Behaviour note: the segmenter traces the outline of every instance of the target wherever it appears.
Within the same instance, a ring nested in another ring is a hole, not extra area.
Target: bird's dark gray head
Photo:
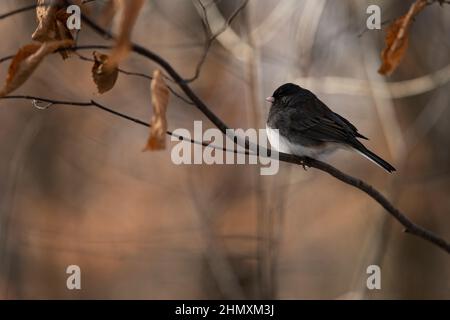
[[[280,86],[280,87],[275,90],[271,97],[266,98],[266,100],[273,103],[285,97],[297,94],[303,92],[301,91],[306,91],[306,90],[297,85],[296,85],[292,83],[287,83]]]

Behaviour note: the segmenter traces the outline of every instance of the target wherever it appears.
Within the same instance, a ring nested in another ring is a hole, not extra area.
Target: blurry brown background
[[[161,299],[258,298],[305,299],[450,298],[450,260],[447,254],[422,240],[402,233],[402,228],[380,206],[364,194],[316,170],[282,164],[277,176],[260,177],[258,166],[173,165],[170,159],[170,147],[166,152],[142,153],[149,130],[93,108],[58,106],[42,111],[33,108],[30,101],[0,101],[0,299],[94,298]],[[200,76],[191,86],[226,123],[235,128],[263,128],[268,106],[263,99],[282,83],[292,81],[313,90],[329,106],[356,124],[360,131],[371,138],[367,145],[399,169],[390,176],[361,157],[342,151],[332,156],[328,161],[345,172],[361,178],[378,188],[414,221],[450,240],[450,93],[450,5],[430,5],[417,18],[411,29],[410,48],[398,71],[388,79],[377,74],[385,30],[364,31],[369,3],[381,5],[383,22],[404,14],[412,1],[252,0],[213,46]],[[17,93],[84,102],[93,98],[116,110],[144,120],[151,119],[149,81],[121,74],[114,90],[102,96],[96,95],[89,64],[74,57],[64,63],[56,54],[48,59]],[[193,75],[204,41],[198,9],[191,0],[146,1],[132,39],[165,57],[185,78]],[[0,20],[1,56],[8,56],[28,42],[36,25],[34,11]],[[203,127],[212,126],[201,113],[172,96],[168,113],[169,129],[192,128],[194,120],[204,120]],[[219,27],[241,2],[237,0],[221,0],[208,6],[212,26]],[[366,268],[373,263],[382,266],[382,290],[366,290]],[[66,289],[66,267],[75,263],[82,269],[82,291]],[[127,70],[151,73],[156,65],[133,54],[122,67]],[[79,44],[105,43],[86,26],[82,26]],[[3,0],[0,5],[0,14],[35,2],[22,0]],[[94,14],[105,1],[96,1],[90,5]],[[1,80],[5,78],[8,62],[0,67]]]

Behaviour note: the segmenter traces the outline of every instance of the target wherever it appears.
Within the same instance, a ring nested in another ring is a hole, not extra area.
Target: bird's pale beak
[[[273,103],[275,99],[273,98],[275,97],[269,96],[271,97],[267,97],[265,100],[271,103]]]

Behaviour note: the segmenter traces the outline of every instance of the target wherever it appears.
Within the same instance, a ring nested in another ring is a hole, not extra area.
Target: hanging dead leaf
[[[38,0],[37,2],[36,13],[38,24],[37,28],[32,35],[32,39],[36,41],[43,42],[55,40],[57,32],[56,27],[56,14],[58,10],[58,6],[62,6],[62,0]]]
[[[131,34],[140,11],[143,5],[144,0],[122,0],[119,1],[122,13],[119,34],[116,41],[116,45],[112,52],[110,57],[110,61],[111,65],[107,64],[107,68],[111,67],[112,68],[126,58],[130,50]]]
[[[36,11],[38,26],[32,36],[32,39],[41,42],[68,40],[74,40],[74,35],[72,31],[67,28],[67,20],[70,16],[67,12],[63,0],[38,0]],[[70,51],[63,50],[59,52],[64,59],[69,58]],[[72,2],[82,8],[82,1],[78,0]]]
[[[0,92],[0,98],[10,93],[18,88],[23,84],[24,84],[46,56],[52,53],[56,50],[60,48],[70,47],[74,42],[67,40],[62,41],[58,41],[46,42],[42,44],[36,43],[28,44],[20,49],[12,60],[9,67],[5,85]]]
[[[150,136],[144,151],[153,150],[162,150],[166,148],[166,137],[167,127],[166,112],[169,100],[169,90],[164,80],[160,70],[154,70],[153,77],[151,84],[151,98],[153,109],[153,114],[151,120]]]
[[[415,16],[423,10],[427,4],[427,0],[418,0],[412,4],[406,15],[403,16],[395,20],[388,28],[385,40],[386,45],[381,54],[382,64],[378,71],[380,74],[389,75],[398,67],[407,50],[409,40],[408,37],[409,29]]]
[[[108,55],[97,53],[99,52],[93,52],[94,60],[95,60],[94,65],[92,69],[92,73],[95,84],[97,85],[98,91],[101,94],[106,92],[112,89],[117,81],[118,75],[118,70],[117,66],[113,68],[108,68],[107,70],[104,66],[110,60]]]

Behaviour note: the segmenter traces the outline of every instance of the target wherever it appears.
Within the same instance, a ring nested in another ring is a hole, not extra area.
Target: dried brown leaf
[[[74,42],[67,40],[59,41],[46,42],[42,44],[36,43],[28,44],[20,49],[12,60],[9,67],[5,85],[0,92],[0,98],[10,93],[18,88],[25,83],[46,56],[52,53],[57,49],[71,46]]]
[[[166,148],[166,140],[167,124],[166,115],[169,99],[169,90],[164,80],[160,70],[154,70],[153,77],[151,84],[151,97],[153,109],[153,114],[151,120],[150,136],[144,151],[151,150],[162,150]]]
[[[38,26],[32,36],[32,39],[41,42],[68,40],[74,40],[74,35],[67,27],[67,20],[70,15],[66,11],[63,0],[38,0],[36,11]],[[64,50],[59,52],[64,59],[68,58],[70,52]],[[83,1],[77,0],[73,3],[80,6],[81,6]]]
[[[32,39],[36,41],[43,42],[55,40],[57,32],[56,27],[56,14],[58,10],[58,6],[62,5],[62,0],[51,0],[53,1],[45,0],[38,0],[37,2],[36,13],[38,24],[37,28],[32,35]]]
[[[117,81],[118,75],[118,69],[116,65],[114,68],[105,68],[105,64],[109,63],[109,55],[101,54],[97,52],[92,53],[95,61],[92,70],[93,79],[97,87],[100,94],[104,93],[112,89]]]
[[[414,17],[424,9],[427,3],[427,0],[418,0],[412,4],[406,15],[403,16],[395,20],[388,28],[385,40],[385,47],[381,54],[382,64],[378,71],[380,74],[389,75],[398,67],[407,50],[409,40],[408,37],[409,29],[413,21]]]
[[[122,0],[119,2],[122,9],[122,13],[119,34],[117,38],[116,45],[110,56],[111,67],[118,64],[127,57],[130,50],[131,34],[140,11],[143,5],[144,0]]]

